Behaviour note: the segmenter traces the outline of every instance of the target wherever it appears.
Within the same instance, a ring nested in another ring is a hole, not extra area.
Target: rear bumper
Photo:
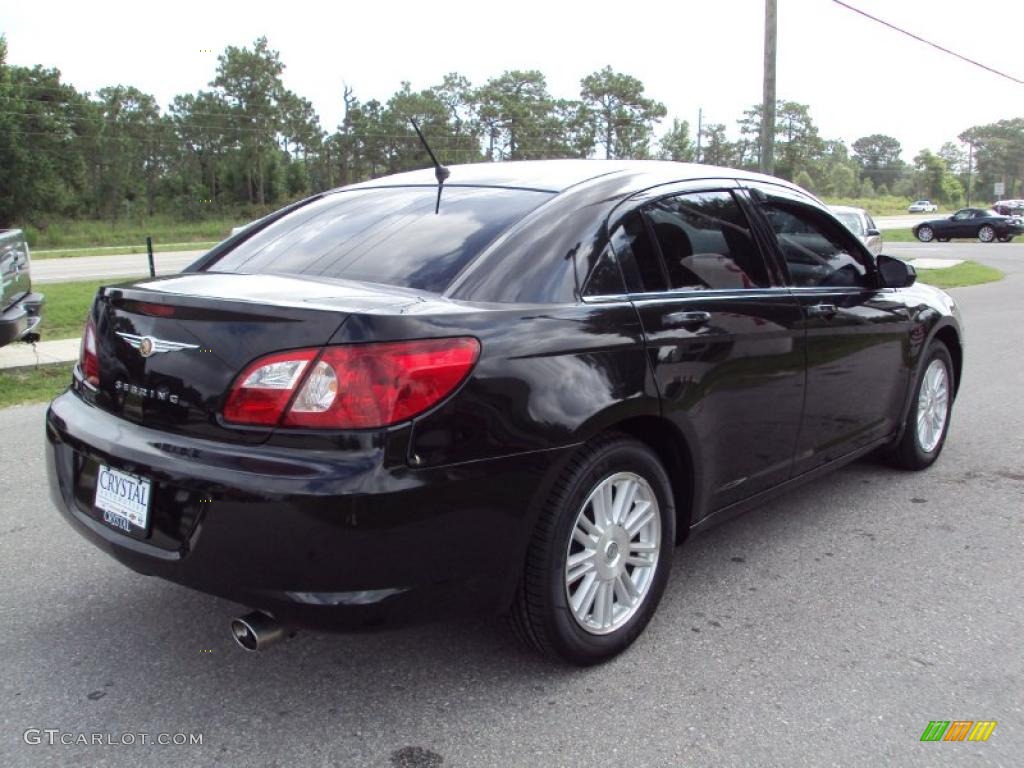
[[[43,295],[38,293],[29,293],[0,314],[0,346],[19,340],[36,330],[41,320],[41,312],[45,299]]]
[[[568,448],[430,469],[386,465],[383,448],[356,453],[229,445],[183,437],[134,425],[89,405],[70,391],[52,401],[46,421],[50,493],[58,509],[85,538],[135,570],[265,610],[290,623],[340,628],[430,620],[458,614],[502,611],[512,598],[533,525],[537,499]],[[104,523],[92,506],[96,466],[100,463],[152,479],[151,526],[145,539],[131,539]]]

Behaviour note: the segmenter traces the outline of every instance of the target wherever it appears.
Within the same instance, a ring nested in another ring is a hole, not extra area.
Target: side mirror
[[[900,288],[912,286],[916,280],[917,274],[913,266],[899,259],[880,254],[875,260],[884,286],[892,288]]]
[[[866,237],[870,237],[881,236],[881,231],[875,228],[871,228],[866,230],[865,235]]]

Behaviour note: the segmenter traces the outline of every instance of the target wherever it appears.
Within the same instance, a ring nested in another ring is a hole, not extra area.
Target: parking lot
[[[87,765],[514,766],[739,766],[1020,765],[1024,754],[1024,597],[1021,590],[1024,535],[1024,340],[1024,245],[896,244],[885,249],[894,255],[976,259],[1008,274],[999,283],[955,290],[966,324],[965,376],[944,455],[930,471],[907,474],[864,460],[690,541],[675,552],[674,573],[654,622],[631,650],[604,666],[585,670],[563,668],[520,649],[498,620],[482,619],[375,634],[337,635],[306,633],[263,654],[244,654],[229,637],[228,622],[242,607],[135,574],[86,543],[53,511],[46,493],[41,405],[0,410],[0,659],[0,765]],[[119,742],[125,734],[201,734],[202,745],[74,745],[25,743],[27,729],[93,734]],[[999,724],[985,743],[920,743],[930,720],[996,720]]]

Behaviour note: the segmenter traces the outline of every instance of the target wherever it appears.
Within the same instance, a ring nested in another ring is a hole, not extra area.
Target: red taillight
[[[224,409],[225,421],[253,425],[338,429],[376,428],[407,420],[429,409],[450,394],[468,375],[480,354],[479,342],[473,338],[447,338],[308,349],[274,354],[254,361],[235,381]]]
[[[270,355],[259,359],[246,368],[235,381],[224,408],[224,417],[227,421],[246,424],[273,426],[278,423],[308,364],[319,352],[314,349],[304,349]]]
[[[98,386],[100,372],[97,348],[95,324],[91,316],[87,321],[81,342],[79,366],[83,376],[88,383],[94,386]]]

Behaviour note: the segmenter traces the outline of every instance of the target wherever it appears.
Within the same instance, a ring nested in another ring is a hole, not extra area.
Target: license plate
[[[102,513],[104,522],[125,533],[137,537],[145,535],[147,530],[151,489],[151,481],[146,478],[126,473],[101,465],[98,472],[94,504]]]

